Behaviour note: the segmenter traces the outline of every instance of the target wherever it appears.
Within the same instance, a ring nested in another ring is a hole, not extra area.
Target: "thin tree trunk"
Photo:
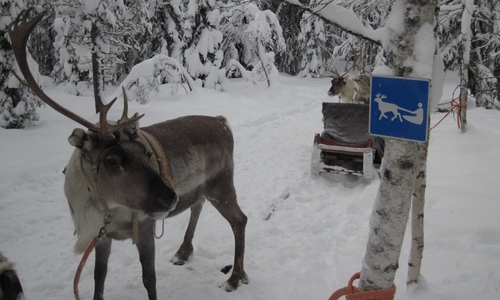
[[[101,88],[99,76],[99,66],[98,62],[99,60],[97,52],[98,50],[98,46],[96,40],[99,33],[99,30],[95,24],[92,24],[91,33],[92,52],[91,56],[92,62],[93,86],[94,90],[95,108],[96,113],[100,113],[99,104],[98,104],[101,98]]]
[[[467,109],[467,95],[468,87],[467,89],[468,83],[468,69],[469,65],[467,63],[463,63],[461,67],[460,92],[460,106],[459,111],[460,123],[460,127],[461,131],[465,133],[467,129],[467,117],[466,113]]]
[[[418,280],[421,272],[421,268],[424,246],[424,210],[425,202],[426,180],[426,164],[428,152],[428,142],[419,145],[418,149],[417,170],[412,203],[412,212],[411,216],[412,226],[412,237],[410,255],[408,265],[408,270],[407,285],[418,283]]]
[[[380,187],[374,205],[370,220],[370,233],[365,256],[362,267],[359,287],[365,291],[391,288],[393,284],[395,275],[399,265],[399,257],[410,209],[412,196],[412,190],[415,180],[415,159],[417,155],[418,143],[409,141],[393,139],[386,139],[385,162],[382,168]]]
[[[264,48],[258,38],[256,38],[258,57],[262,67],[262,72],[263,70],[264,74],[269,88],[271,84],[269,76],[267,72],[266,66],[264,63],[265,56],[265,52]],[[264,60],[263,58],[264,56]]]
[[[461,75],[460,92],[460,127],[462,132],[466,132],[467,119],[466,114],[467,106],[467,93],[469,81],[468,74],[471,51],[471,41],[472,35],[471,31],[472,15],[475,9],[474,0],[466,0],[462,16],[461,29],[461,33],[462,37],[461,42],[462,58],[461,56],[462,63],[460,71]]]

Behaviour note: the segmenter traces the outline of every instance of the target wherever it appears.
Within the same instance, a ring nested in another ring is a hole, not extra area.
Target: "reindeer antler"
[[[325,75],[320,73],[319,71],[319,67],[318,65],[317,72],[320,76],[326,77],[339,78],[343,78],[351,71],[355,68],[357,60],[357,56],[356,51],[351,43],[349,41],[349,44],[351,48],[353,51],[353,65],[345,72],[341,75],[338,72],[334,66],[333,69],[327,71],[333,73],[333,76],[329,75]]]
[[[33,90],[33,91],[39,98],[58,112],[91,130],[100,134],[103,138],[113,140],[114,137],[112,133],[121,127],[139,120],[144,115],[139,115],[135,114],[131,119],[126,116],[128,108],[124,110],[125,119],[123,115],[116,125],[112,125],[107,122],[107,113],[116,100],[115,99],[105,106],[100,97],[99,91],[96,91],[96,99],[97,105],[100,111],[100,120],[99,125],[94,124],[79,116],[60,105],[47,95],[43,91],[38,85],[31,72],[27,60],[26,46],[29,36],[34,28],[46,14],[46,11],[41,12],[29,20],[29,16],[34,9],[30,8],[21,12],[16,19],[8,27],[8,31],[11,41],[13,50],[15,57],[25,81],[24,81],[16,75],[19,80]],[[98,72],[97,57],[93,55],[92,61],[93,65],[94,83],[94,87],[98,87],[98,82],[96,86]]]
[[[354,69],[356,65],[357,60],[357,56],[356,51],[353,46],[350,42],[348,42],[353,52],[353,65],[341,76],[343,77],[347,75],[350,71],[354,70]]]
[[[107,120],[107,113],[116,100],[118,98],[115,98],[109,103],[105,105],[102,100],[100,93],[99,80],[99,72],[98,59],[95,47],[96,47],[96,39],[99,32],[97,26],[93,25],[91,29],[91,41],[94,48],[92,51],[92,65],[93,77],[94,95],[96,102],[96,104],[100,114],[99,121],[99,134],[104,138],[110,140],[114,140],[113,132],[126,125],[135,122],[144,116],[144,114],[140,115],[136,114],[130,118],[128,116],[128,102],[126,93],[124,88],[122,86],[122,90],[124,99],[124,107],[122,116],[116,124],[110,124]]]
[[[327,75],[320,72],[320,66],[318,66],[316,70],[317,73],[322,77],[328,77],[335,78],[339,76],[338,74],[339,73],[335,71],[337,70],[326,70],[335,74],[333,75]]]
[[[61,106],[44,93],[42,89],[38,85],[31,72],[27,60],[26,46],[28,38],[33,29],[44,16],[47,13],[44,11],[35,16],[31,21],[28,21],[30,13],[35,9],[29,7],[29,9],[21,12],[16,19],[8,26],[8,30],[12,45],[13,50],[16,60],[23,75],[26,83],[40,99],[60,113],[77,122],[91,130],[98,130],[98,127],[94,124],[84,119]]]

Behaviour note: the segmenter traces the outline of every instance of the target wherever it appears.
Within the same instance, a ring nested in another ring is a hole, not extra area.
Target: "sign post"
[[[428,130],[428,111],[430,87],[430,80],[424,79],[415,79],[395,77],[371,76],[370,111],[369,133],[373,135],[402,139],[420,142],[426,142]]]

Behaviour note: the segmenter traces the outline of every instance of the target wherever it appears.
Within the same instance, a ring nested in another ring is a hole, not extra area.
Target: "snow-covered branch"
[[[382,44],[381,36],[380,32],[385,31],[385,26],[375,30],[365,26],[361,20],[350,10],[338,5],[331,3],[332,2],[313,8],[302,4],[297,0],[284,0],[285,2],[299,7],[311,13],[319,16],[328,22],[342,29],[343,30],[360,38],[368,40],[380,45]]]
[[[137,92],[141,93],[138,98],[145,97],[141,99],[141,103],[146,103],[149,95],[155,86],[154,83],[158,81],[162,82],[165,81],[179,83],[186,83],[190,91],[196,89],[195,83],[187,71],[177,60],[162,54],[159,54],[149,59],[134,66],[129,74],[121,84],[127,90],[131,90],[135,88]],[[109,98],[112,99],[121,95],[121,89],[117,89],[117,91]],[[176,74],[171,74],[167,69],[173,69]]]

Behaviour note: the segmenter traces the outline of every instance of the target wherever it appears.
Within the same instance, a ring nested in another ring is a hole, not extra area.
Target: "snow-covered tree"
[[[236,62],[245,69],[251,71],[254,77],[258,80],[265,80],[269,84],[273,75],[277,70],[274,61],[275,53],[284,51],[286,47],[283,36],[281,27],[275,14],[269,10],[261,11],[254,3],[241,6],[236,6],[228,8],[220,15],[220,29],[224,36],[223,46],[225,66],[230,66],[231,62]]]
[[[498,106],[498,99],[500,71],[500,56],[496,54],[500,51],[500,41],[498,34],[500,27],[500,5],[499,1],[483,0],[465,0],[442,0],[439,17],[440,23],[439,31],[441,46],[447,69],[460,69],[463,64],[467,64],[466,73],[467,78],[466,83],[470,91],[475,97],[477,105],[488,108]]]
[[[121,39],[117,39],[118,43],[128,43],[124,50],[123,55],[118,56],[124,63],[119,65],[121,68],[117,73],[118,77],[128,74],[133,66],[149,58],[153,55],[159,53],[164,45],[164,38],[165,34],[164,27],[164,18],[163,1],[159,0],[142,0],[138,1],[125,1],[126,9],[126,15],[118,23],[123,23],[131,30]],[[119,30],[117,34],[123,34]]]
[[[319,18],[309,13],[301,12],[302,20],[294,22],[299,26],[300,32],[286,39],[288,49],[284,55],[288,61],[292,58],[299,60],[298,68],[301,76],[317,76],[317,66],[323,70],[332,68],[335,63],[351,61],[356,54],[357,61],[357,68],[363,73],[372,71],[376,63],[380,59],[381,53],[380,45],[369,40],[361,39],[338,27],[336,22]],[[298,1],[310,8],[321,7],[329,3],[341,6],[350,10],[360,19],[365,27],[376,29],[383,26],[388,15],[393,1],[359,0],[332,0],[328,1],[310,0],[308,1]],[[289,34],[290,23],[285,23],[281,25],[287,28],[286,34]],[[282,12],[278,12],[278,19],[283,20]],[[280,70],[287,69],[280,61]],[[292,57],[290,52],[297,48]],[[279,8],[290,6],[284,4]],[[354,48],[357,53],[352,53]]]
[[[179,51],[174,50],[180,48],[181,42],[179,38],[180,18],[181,14],[178,0],[165,2],[164,1],[158,2],[155,0],[154,10],[148,7],[151,25],[151,34],[147,36],[147,41],[150,45],[149,50],[149,56],[161,54],[173,57],[175,56],[175,60],[179,58]]]
[[[301,62],[302,64],[303,48],[299,42],[298,44],[298,37],[301,31],[301,22],[304,11],[297,7],[281,1],[278,1],[279,5],[275,12],[281,26],[287,30],[283,30],[283,35],[286,46],[286,51],[276,52],[276,64],[279,71],[293,75],[297,75],[300,70]]]
[[[127,93],[129,101],[136,100],[142,104],[148,103],[151,94],[158,93],[160,84],[171,83],[171,94],[177,93],[178,85],[187,85],[186,92],[193,90],[195,85],[191,77],[181,64],[176,60],[167,56],[162,54],[158,54],[153,57],[138,64],[133,67],[130,72],[121,84]],[[119,88],[110,99],[120,96],[121,90]]]
[[[21,74],[15,61],[10,41],[7,31],[7,27],[25,7],[22,1],[2,1],[0,5],[2,10],[0,21],[0,122],[0,126],[4,128],[23,128],[33,125],[40,118],[35,109],[43,104],[30,90],[30,89],[21,84],[18,79],[14,76],[14,72]],[[27,58],[31,70],[36,80],[41,84],[42,80],[38,70],[38,66],[30,56]]]
[[[97,39],[102,87],[115,83],[121,75],[127,72],[138,59],[128,56],[131,51],[142,52],[140,42],[137,38],[145,34],[150,26],[148,22],[148,11],[145,7],[145,3],[141,1],[131,1],[127,7],[122,0],[58,0],[54,5],[56,16],[54,23],[54,29],[57,34],[54,42],[58,59],[53,71],[53,77],[59,82],[67,82],[67,88],[70,93],[78,94],[77,86],[79,82],[87,82],[92,81],[91,62],[90,32],[92,24],[96,24],[100,33]]]
[[[500,1],[480,0],[472,2],[476,5],[471,31],[474,33],[471,41],[473,45],[471,52],[471,62],[470,66],[472,75],[469,78],[470,82],[469,86],[476,99],[476,104],[481,107],[490,108],[496,107],[500,109],[499,103],[497,86],[498,86],[500,64],[500,39],[498,34],[500,31]],[[494,77],[496,71],[498,77]]]
[[[367,72],[371,72],[377,63],[382,50],[378,44],[368,40],[359,38],[345,31],[338,32],[340,42],[335,48],[333,52],[333,56],[338,61],[348,61],[352,60],[353,56],[351,44],[357,52],[357,67],[362,73]],[[374,30],[384,26],[390,12],[394,0],[381,1],[375,0],[335,0],[334,3],[345,8],[352,10],[365,26]]]
[[[201,86],[214,89],[221,89],[220,85],[224,77],[224,70],[220,68],[222,67],[223,54],[220,48],[223,38],[222,34],[217,27],[217,21],[220,13],[215,0],[190,0],[183,3],[183,16],[182,20],[181,33],[183,44],[181,56],[184,65],[193,78],[198,81]]]
[[[28,43],[28,47],[33,58],[39,64],[40,73],[45,76],[50,76],[55,63],[55,50],[53,45],[55,36],[55,33],[52,27],[54,20],[54,14],[49,14],[33,29]],[[42,6],[44,10],[52,10],[49,3],[46,3]]]
[[[317,16],[308,12],[303,14],[301,24],[302,22],[301,30],[298,41],[303,48],[301,52],[303,53],[300,69],[299,76],[304,77],[308,76],[317,77],[319,76],[318,71],[320,69],[325,70],[328,64],[327,62],[332,55],[333,49],[332,45],[327,43],[327,36],[325,22]]]

